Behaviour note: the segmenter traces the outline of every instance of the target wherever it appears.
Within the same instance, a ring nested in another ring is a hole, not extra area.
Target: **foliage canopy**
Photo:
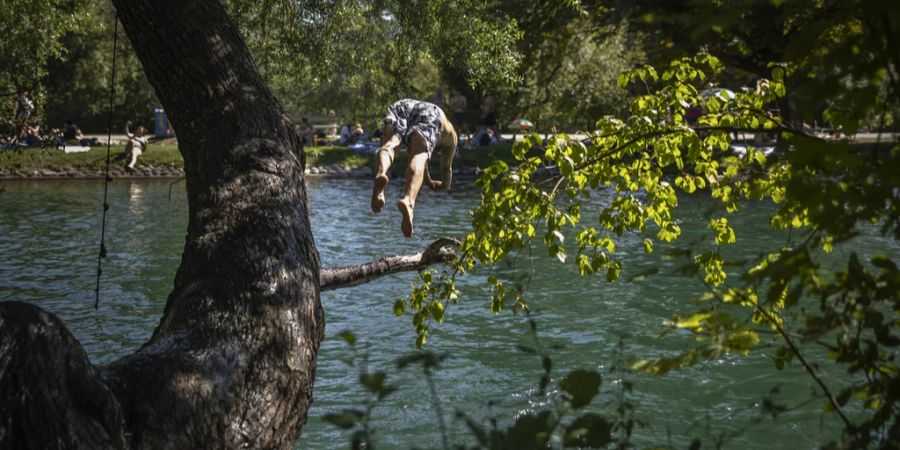
[[[409,298],[394,305],[398,314],[410,312],[420,346],[425,342],[431,321],[442,322],[446,303],[457,301],[454,278],[481,265],[492,265],[538,245],[562,263],[575,264],[582,275],[600,274],[612,283],[620,277],[623,263],[616,250],[623,238],[638,236],[649,254],[659,241],[674,242],[682,234],[675,208],[681,195],[707,194],[721,205],[708,217],[709,244],[682,252],[690,266],[684,271],[706,286],[708,292],[695,313],[673,317],[668,326],[693,332],[699,345],[682,353],[633,363],[634,369],[661,374],[729,353],[746,354],[772,342],[779,346],[772,363],[778,371],[792,363],[817,382],[826,412],[837,415],[844,424],[843,441],[833,444],[853,448],[870,446],[889,447],[900,438],[897,400],[898,367],[896,361],[900,277],[894,255],[884,254],[863,261],[853,250],[853,240],[865,229],[873,227],[888,240],[900,237],[898,200],[900,144],[880,141],[864,149],[844,139],[823,139],[801,123],[816,110],[835,127],[854,134],[868,117],[883,125],[899,110],[896,52],[889,51],[900,39],[900,22],[895,14],[885,16],[882,3],[864,2],[752,2],[730,22],[712,25],[712,30],[742,27],[758,10],[775,8],[779,19],[793,25],[778,41],[784,51],[772,54],[739,45],[743,38],[725,40],[753,58],[771,58],[752,86],[734,93],[710,87],[735,76],[721,59],[704,50],[692,57],[677,58],[660,70],[645,65],[621,74],[618,85],[632,92],[626,115],[601,117],[587,141],[559,135],[545,143],[535,134],[517,146],[518,166],[495,162],[478,181],[483,201],[472,213],[472,231],[466,238],[455,266],[440,274],[424,273]],[[741,242],[729,222],[748,201],[771,203],[770,226],[801,235],[747,263],[728,260],[724,248]],[[527,297],[521,287],[491,276],[486,280],[493,288],[491,311],[528,311]],[[807,357],[820,352],[845,370],[845,378],[824,380],[820,367]],[[774,137],[771,153],[758,144],[736,153],[733,140],[748,135]],[[582,204],[605,190],[611,198],[596,215],[584,216]],[[704,114],[693,123],[687,111],[700,106]],[[838,245],[847,251],[845,261],[829,253]],[[819,37],[815,52],[799,52],[811,46],[810,36]],[[705,48],[714,49],[718,41],[708,41]],[[727,266],[740,268],[729,276]]]

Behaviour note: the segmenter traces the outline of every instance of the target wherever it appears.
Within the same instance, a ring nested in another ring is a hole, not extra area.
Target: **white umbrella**
[[[714,96],[720,100],[727,101],[735,98],[735,94],[733,91],[723,88],[710,88],[704,90],[700,92],[701,97],[705,99]]]

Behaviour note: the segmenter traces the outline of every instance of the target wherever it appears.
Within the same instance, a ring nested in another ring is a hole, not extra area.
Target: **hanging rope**
[[[103,205],[101,227],[100,248],[98,256],[95,293],[95,309],[99,308],[100,292],[100,283],[102,272],[102,260],[106,257],[107,253],[105,242],[106,214],[109,209],[108,198],[108,188],[109,184],[112,180],[109,174],[110,168],[111,138],[113,107],[115,87],[118,27],[118,19],[116,14],[114,20],[113,53],[110,83],[107,146],[105,170]]]

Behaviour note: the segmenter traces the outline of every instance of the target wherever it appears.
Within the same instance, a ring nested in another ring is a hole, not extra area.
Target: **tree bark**
[[[22,449],[73,448],[124,448],[126,443],[123,417],[117,400],[108,387],[103,383],[80,345],[56,317],[32,305],[16,302],[1,302],[0,307],[0,448]]]
[[[72,377],[26,380],[15,374],[22,359],[14,353],[4,366],[3,379],[36,392],[58,384],[65,393],[51,394],[48,409],[64,415],[38,420],[48,430],[79,402],[52,399],[75,399],[82,384],[104,393],[103,404],[117,404],[108,417],[102,414],[80,415],[85,419],[70,426],[79,429],[108,429],[101,445],[79,444],[81,438],[71,438],[65,446],[155,448],[204,448],[209,447],[290,448],[298,437],[312,399],[316,353],[325,328],[319,296],[319,259],[310,229],[300,141],[280,107],[261,78],[237,30],[218,2],[167,0],[114,1],[122,25],[178,135],[185,166],[189,219],[182,259],[162,317],[150,340],[133,354],[99,370],[99,376],[80,351],[50,348],[38,358],[76,360]],[[44,341],[69,346],[76,344],[57,320],[50,320],[43,333]],[[39,437],[24,436],[26,429],[5,428],[1,443],[31,442],[23,447],[41,448]],[[2,414],[15,423],[31,423],[36,417],[28,404]],[[22,313],[16,322],[40,322],[33,311]],[[67,379],[81,380],[74,387]]]
[[[320,276],[320,290],[325,291],[355,286],[369,282],[384,276],[405,271],[420,270],[432,265],[448,262],[455,258],[455,254],[449,247],[458,247],[461,243],[453,238],[443,237],[436,240],[422,252],[410,255],[400,255],[390,256],[366,263],[358,265],[321,269]]]
[[[113,0],[123,26],[179,136],[179,146],[184,158],[189,215],[185,247],[164,314],[150,341],[136,353],[105,368],[103,376],[123,406],[131,446],[191,448],[214,446],[262,448],[290,448],[298,437],[312,399],[316,353],[325,328],[318,287],[319,260],[309,225],[300,140],[256,69],[238,31],[218,2],[146,1]]]
[[[324,332],[324,317],[319,298],[320,276],[328,289],[359,284],[399,270],[413,270],[453,258],[446,239],[438,240],[421,254],[389,258],[356,267],[321,271],[309,222],[301,141],[255,67],[239,33],[218,2],[167,0],[113,0],[125,31],[177,133],[185,167],[189,219],[182,259],[161,320],[149,341],[136,352],[105,367],[94,368],[80,346],[55,316],[26,303],[0,302],[0,448],[291,448],[298,438],[311,403],[317,351]]]

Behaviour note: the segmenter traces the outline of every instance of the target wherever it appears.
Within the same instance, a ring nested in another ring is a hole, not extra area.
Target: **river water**
[[[535,248],[535,258],[522,255],[494,270],[499,276],[513,280],[528,274],[528,298],[541,347],[551,356],[554,366],[552,388],[560,376],[574,369],[595,369],[605,374],[602,392],[591,407],[612,417],[622,377],[635,386],[628,398],[635,405],[635,417],[645,423],[634,431],[638,445],[670,445],[684,449],[696,437],[709,449],[720,443],[723,448],[814,448],[840,431],[838,420],[821,414],[823,399],[813,398],[814,384],[797,366],[776,372],[769,356],[777,347],[768,344],[749,357],[729,356],[661,377],[615,371],[633,359],[671,354],[692,344],[690,336],[673,332],[660,337],[666,317],[691,310],[703,287],[675,272],[685,261],[665,258],[663,248],[646,257],[638,236],[625,236],[618,245],[624,265],[622,280],[611,285],[599,277],[582,278]],[[502,426],[518,415],[551,405],[555,391],[538,397],[541,360],[518,347],[535,343],[526,317],[505,311],[496,315],[489,312],[490,294],[482,273],[460,279],[461,303],[447,307],[446,323],[432,327],[427,349],[448,356],[434,377],[439,404],[432,403],[428,385],[420,369],[396,370],[394,360],[414,351],[415,332],[409,317],[397,318],[392,313],[393,302],[407,293],[414,274],[404,273],[361,286],[321,294],[326,314],[326,337],[319,352],[314,404],[297,448],[348,448],[351,434],[323,421],[323,415],[360,406],[366,397],[357,380],[360,368],[386,371],[398,390],[374,407],[372,425],[380,448],[438,448],[441,442],[436,410],[443,411],[450,442],[468,443],[471,436],[454,414],[460,410],[483,422],[495,416]],[[164,180],[120,181],[110,184],[107,248],[99,309],[93,307],[103,188],[101,181],[4,181],[0,203],[0,300],[30,301],[60,316],[98,365],[132,352],[147,339],[160,318],[179,261],[186,227],[186,202],[183,185]],[[399,229],[399,214],[390,206],[379,216],[369,212],[369,181],[352,179],[312,179],[309,186],[314,235],[324,266],[360,263],[386,255],[417,252],[439,235],[465,235],[469,220],[466,212],[477,204],[477,192],[462,181],[449,193],[422,192],[416,214],[416,238],[404,240]],[[766,228],[767,204],[752,204],[732,220],[743,256],[750,257],[776,248],[792,237]],[[712,203],[701,197],[683,199],[680,208],[685,244],[708,235],[704,212]],[[856,240],[853,248],[865,256],[877,251],[900,255],[896,242],[869,233]],[[760,408],[766,396],[791,408],[774,418]],[[359,338],[353,349],[337,336],[348,329]],[[389,206],[400,193],[399,183],[389,185]],[[658,273],[645,277],[635,276],[650,270]]]

